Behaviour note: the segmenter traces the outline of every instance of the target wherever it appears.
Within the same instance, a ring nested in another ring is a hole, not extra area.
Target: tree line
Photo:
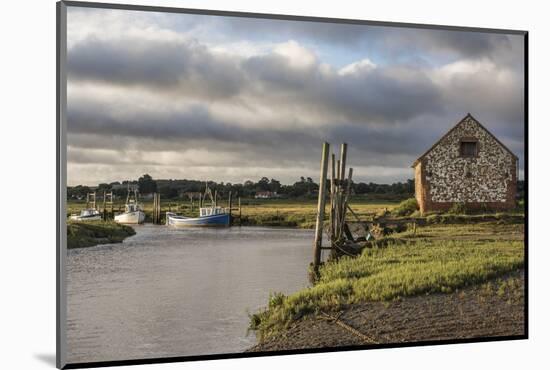
[[[87,193],[95,190],[100,195],[103,191],[112,192],[116,197],[126,197],[128,186],[137,187],[140,194],[144,195],[156,192],[160,193],[163,199],[185,198],[187,193],[205,192],[205,181],[183,179],[179,180],[153,179],[149,174],[145,174],[136,181],[128,181],[105,183],[99,184],[95,189],[80,185],[72,187],[68,187],[67,192],[68,198],[85,198]],[[320,186],[309,177],[302,177],[293,184],[285,185],[278,180],[271,178],[263,177],[257,181],[248,180],[243,183],[217,182],[209,181],[208,186],[213,191],[217,191],[220,197],[226,197],[230,191],[235,195],[250,199],[260,192],[270,192],[278,196],[287,198],[308,197],[315,197]],[[391,184],[385,184],[357,182],[352,182],[351,186],[354,194],[359,195],[368,195],[375,198],[386,199],[404,199],[414,195],[415,187],[413,179],[409,179],[404,182],[395,182]],[[518,182],[518,194],[520,197],[524,190],[523,180]]]
[[[129,181],[102,183],[94,188],[81,185],[66,188],[68,198],[85,198],[87,193],[95,191],[99,194],[112,191],[115,196],[121,197],[126,196],[128,187],[136,187],[141,195],[159,192],[164,199],[186,197],[186,193],[204,192],[206,183],[204,181],[183,179],[179,180],[153,179],[149,174],[145,174],[136,181]],[[257,181],[248,180],[243,183],[217,182],[209,181],[208,185],[213,191],[217,191],[220,196],[226,196],[230,192],[244,198],[254,197],[258,192],[270,192],[278,196],[291,198],[300,197],[314,197],[317,193],[319,186],[311,177],[302,177],[293,184],[285,185],[278,180],[273,178],[263,177]],[[352,183],[353,192],[358,195],[371,193],[376,194],[399,195],[408,196],[414,194],[414,180],[409,179],[405,182],[398,182],[390,184],[364,183],[365,182]]]

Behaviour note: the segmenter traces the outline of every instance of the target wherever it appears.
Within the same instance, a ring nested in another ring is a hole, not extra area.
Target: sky
[[[520,158],[520,179],[524,166],[524,62],[523,37],[519,35],[231,17],[69,7],[67,18],[67,65],[68,185],[96,185],[100,183],[136,179],[147,172],[155,179],[193,179],[236,183],[268,177],[289,185],[303,176],[318,180],[322,142],[327,140],[336,154],[342,141],[348,143],[348,164],[354,168],[354,181],[389,183],[413,178],[412,163],[469,112]]]

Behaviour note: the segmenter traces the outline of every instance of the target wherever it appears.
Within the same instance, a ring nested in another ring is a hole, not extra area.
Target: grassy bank
[[[314,228],[315,224],[317,208],[317,200],[254,200],[246,202],[242,209],[243,225],[260,226],[281,226],[305,228]],[[370,217],[387,209],[392,209],[398,202],[380,201],[375,202],[369,201],[355,201],[350,204],[355,213],[360,217]]]
[[[67,249],[89,247],[100,244],[115,243],[121,242],[127,237],[135,235],[135,231],[132,227],[112,222],[97,221],[81,222],[74,222],[70,221],[67,225]]]
[[[242,226],[277,226],[307,228],[314,228],[318,200],[312,199],[242,199]],[[392,209],[398,202],[359,199],[352,202],[351,206],[360,217],[373,215],[387,209]],[[161,200],[161,213],[163,218],[166,211],[177,212],[190,217],[198,217],[197,203],[192,209],[189,201],[175,200]],[[85,201],[69,200],[67,204],[67,215],[80,213],[85,207]],[[143,201],[142,205],[147,217],[145,221],[149,222],[152,214],[153,205],[152,201]],[[124,209],[123,200],[118,200],[113,207],[116,214]],[[228,208],[227,200],[220,200],[217,205]],[[236,200],[232,207],[237,208]],[[234,211],[234,215],[238,215],[238,211]],[[101,208],[101,201],[97,205]]]
[[[445,293],[404,297],[398,300],[378,302],[372,301],[350,305],[337,312],[307,317],[292,324],[283,333],[267,338],[248,350],[252,352],[261,352],[363,345],[428,341],[525,335],[524,288],[524,271],[520,270],[482,284],[465,287],[449,294]],[[354,331],[343,328],[343,324]]]
[[[322,311],[334,311],[346,306],[367,302],[390,301],[404,297],[454,291],[460,288],[475,285],[520,269],[524,265],[523,240],[518,240],[523,231],[522,224],[510,230],[510,225],[500,225],[495,222],[475,225],[437,225],[424,227],[413,237],[410,232],[394,235],[395,242],[386,243],[385,247],[366,248],[359,257],[353,258],[346,257],[334,262],[327,263],[321,267],[319,282],[314,286],[290,295],[272,294],[267,308],[251,316],[250,328],[256,330],[260,339],[265,339],[284,330],[292,323],[305,317],[314,316]],[[466,236],[460,240],[452,240],[457,236]]]

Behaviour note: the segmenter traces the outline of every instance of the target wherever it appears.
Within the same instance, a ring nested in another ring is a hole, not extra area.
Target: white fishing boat
[[[114,218],[115,222],[126,224],[142,224],[145,220],[145,214],[137,200],[138,196],[137,193],[137,189],[133,189],[133,200],[132,197],[132,193],[128,187],[128,193],[124,213],[117,214]]]
[[[86,202],[86,207],[82,210],[81,210],[80,214],[74,214],[70,215],[69,219],[73,221],[97,221],[102,220],[102,214],[97,210],[96,203],[96,192],[87,193]]]
[[[102,219],[101,213],[97,210],[93,208],[86,208],[88,209],[83,209],[80,214],[74,214],[70,216],[70,220],[77,221],[97,221]]]
[[[114,216],[114,220],[119,223],[126,224],[142,224],[145,220],[145,214],[138,204],[132,203],[125,205],[125,212]]]

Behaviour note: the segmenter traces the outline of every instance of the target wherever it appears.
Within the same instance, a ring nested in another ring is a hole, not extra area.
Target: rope
[[[344,322],[339,319],[342,313],[341,313],[336,317],[333,316],[323,311],[321,311],[322,314],[336,324],[350,332],[364,341],[369,344],[376,344],[380,343],[378,342],[371,337],[368,336],[362,333],[355,328]]]

